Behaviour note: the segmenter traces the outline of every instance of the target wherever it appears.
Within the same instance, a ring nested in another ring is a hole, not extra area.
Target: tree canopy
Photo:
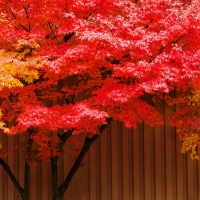
[[[171,125],[177,127],[179,137],[183,142],[182,153],[191,150],[191,159],[198,159],[196,149],[199,144],[199,134],[200,74],[200,27],[199,0],[188,2],[164,0],[160,1],[146,0],[137,1],[127,0],[44,0],[38,1],[30,0],[26,1],[20,0],[0,0],[0,59],[2,78],[0,98],[4,122],[15,120],[18,124],[5,133],[11,135],[29,132],[30,138],[23,146],[23,151],[29,164],[41,160],[48,163],[54,158],[58,158],[66,141],[73,135],[84,133],[87,141],[92,143],[94,138],[100,134],[111,120],[117,120],[123,122],[129,128],[136,127],[137,123],[143,123],[153,126],[163,124],[163,116],[154,108],[153,103],[149,104],[144,97],[148,95],[152,98],[152,102],[165,101],[169,106],[176,107],[174,114],[171,118]],[[59,191],[54,190],[55,196],[62,196],[66,186],[62,186]],[[55,102],[51,107],[45,104],[46,100]],[[176,91],[178,95],[174,98],[170,95],[172,91]],[[31,150],[33,140],[36,144],[36,150]],[[63,84],[69,80],[73,80],[73,84]],[[23,86],[23,87],[12,88],[9,86]]]

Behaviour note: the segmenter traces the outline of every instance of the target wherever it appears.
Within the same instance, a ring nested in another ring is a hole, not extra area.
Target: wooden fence
[[[126,129],[121,123],[116,122],[112,122],[91,148],[85,160],[84,166],[79,168],[71,183],[70,187],[62,200],[200,200],[200,168],[199,161],[192,161],[188,155],[183,155],[180,153],[181,143],[178,139],[174,129],[169,126],[167,121],[164,126],[152,128],[145,125],[139,125],[137,129],[131,130]],[[37,166],[31,166],[30,193],[30,200],[52,200],[50,168],[42,164]],[[13,148],[20,142],[25,139],[26,135],[11,136],[7,137],[5,134],[0,134],[0,141],[4,147],[8,149],[10,153],[6,161],[21,184],[23,181],[23,172],[24,166],[23,157],[18,149]],[[0,200],[20,200],[20,196],[5,172],[0,165]],[[65,147],[65,154],[59,159],[59,179],[61,183],[69,170],[74,156],[68,154],[68,146]],[[161,104],[156,106],[163,114],[171,113],[171,109]]]

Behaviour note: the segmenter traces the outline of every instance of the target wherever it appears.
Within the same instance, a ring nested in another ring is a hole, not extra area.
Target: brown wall
[[[189,156],[180,154],[181,143],[177,138],[174,128],[170,128],[167,123],[162,127],[151,128],[140,124],[136,130],[127,130],[121,123],[113,122],[93,145],[90,150],[86,158],[84,167],[80,167],[63,199],[66,200],[200,200],[200,166],[198,161],[191,161]],[[51,200],[51,182],[49,168],[44,165],[31,166],[30,196],[30,200]],[[20,182],[23,182],[23,170],[24,164],[22,156],[18,149],[14,149],[14,146],[25,139],[25,135],[13,136],[8,137],[0,133],[0,141],[4,147],[8,149],[10,153],[6,161]],[[7,175],[0,165],[0,200],[18,200],[21,199]],[[61,182],[69,171],[73,157],[68,155],[68,148],[66,145],[65,155],[59,159],[59,178]],[[164,115],[172,111],[162,105],[157,105],[157,107]]]

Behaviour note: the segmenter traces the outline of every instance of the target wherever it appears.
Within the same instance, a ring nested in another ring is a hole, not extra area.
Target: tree
[[[198,1],[186,2],[171,1],[167,0],[160,1],[102,0],[70,0],[66,1],[60,0],[47,0],[43,1],[1,0],[0,11],[1,15],[0,34],[1,38],[0,43],[4,53],[14,52],[15,61],[9,62],[9,65],[19,68],[18,62],[28,66],[29,72],[34,68],[38,68],[38,78],[32,82],[27,80],[23,88],[3,88],[0,94],[4,122],[13,120],[17,122],[16,126],[10,128],[8,135],[25,133],[29,135],[29,139],[23,143],[22,148],[25,158],[25,171],[24,188],[21,187],[6,163],[1,158],[0,163],[5,169],[24,200],[28,199],[29,194],[28,175],[30,164],[41,160],[51,165],[52,179],[53,200],[60,200],[67,189],[73,176],[77,170],[89,148],[112,120],[118,120],[125,123],[128,128],[136,127],[136,123],[144,123],[153,126],[163,124],[163,117],[153,107],[144,100],[145,95],[149,95],[153,101],[164,100],[168,105],[182,104],[181,108],[177,110],[172,118],[171,125],[177,126],[179,130],[179,135],[183,140],[183,152],[192,149],[192,157],[197,158],[194,151],[199,143],[198,117],[199,101],[195,101],[194,94],[198,94],[199,89],[200,43],[197,39],[200,34],[199,24],[200,18],[198,7]],[[85,141],[65,181],[59,187],[58,180],[57,164],[64,145],[75,134],[85,134]],[[56,100],[60,99],[59,104],[47,107],[44,102]],[[170,91],[177,91],[181,94],[174,99],[170,97]],[[64,80],[74,79],[75,84],[69,85],[63,84]],[[15,78],[19,81],[27,75],[16,74]],[[192,123],[188,119],[191,115],[195,117],[196,121]],[[36,149],[33,149],[32,143],[36,143]],[[195,91],[189,98],[191,89]],[[192,143],[186,143],[190,140],[192,136]]]

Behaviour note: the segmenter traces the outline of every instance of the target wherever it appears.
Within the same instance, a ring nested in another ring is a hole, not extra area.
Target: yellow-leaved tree
[[[33,41],[29,40],[19,40],[16,44],[12,44],[10,49],[4,50],[6,49],[0,49],[0,92],[4,89],[9,89],[17,87],[23,87],[23,86],[33,82],[34,80],[38,79],[39,75],[38,74],[38,70],[41,66],[41,61],[37,58],[33,58],[29,56],[37,52],[35,51],[39,48],[39,44]],[[5,124],[1,119],[2,115],[1,108],[0,111],[0,129],[4,129],[4,132],[9,132],[9,130],[5,125]],[[0,142],[0,149],[2,148],[2,144]]]

